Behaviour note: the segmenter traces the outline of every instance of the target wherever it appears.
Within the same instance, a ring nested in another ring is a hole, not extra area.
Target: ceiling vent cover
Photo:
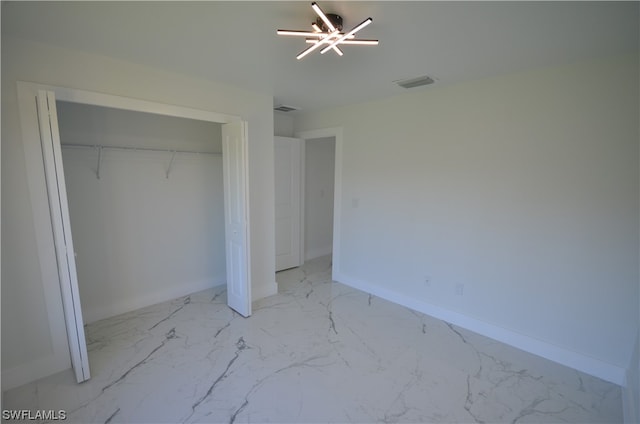
[[[434,79],[430,77],[425,75],[420,77],[402,80],[395,81],[398,85],[406,89],[411,88],[427,85],[434,83]]]
[[[274,110],[284,112],[289,112],[297,110],[299,110],[299,108],[292,106],[290,106],[281,104],[274,107]]]

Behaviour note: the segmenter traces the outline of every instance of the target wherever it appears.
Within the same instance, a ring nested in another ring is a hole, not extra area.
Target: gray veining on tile
[[[278,274],[279,294],[255,303],[253,316],[247,320],[226,307],[224,287],[212,289],[88,325],[86,331],[93,379],[78,386],[70,370],[4,393],[4,409],[66,409],[69,423],[219,423],[273,422],[294,423],[338,422],[463,422],[490,423],[565,422],[622,422],[621,391],[619,387],[359,291],[331,281],[331,263],[326,257]]]

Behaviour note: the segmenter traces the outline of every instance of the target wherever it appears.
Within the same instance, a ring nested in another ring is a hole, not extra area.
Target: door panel
[[[274,142],[275,172],[274,176],[275,188],[275,230],[276,252],[276,271],[296,267],[302,265],[301,242],[301,198],[302,139],[276,137]]]
[[[225,207],[226,266],[227,280],[227,305],[245,317],[251,316],[251,283],[249,263],[249,245],[247,223],[248,223],[247,154],[246,122],[234,122],[222,125],[223,151],[223,164]]]
[[[46,183],[47,187],[58,269],[59,281],[61,290],[72,365],[78,383],[90,379],[89,365],[79,293],[74,251],[71,230],[58,126],[55,95],[52,91],[39,90],[37,97],[37,106]]]

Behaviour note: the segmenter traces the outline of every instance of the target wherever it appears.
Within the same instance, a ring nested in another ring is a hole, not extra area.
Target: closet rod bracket
[[[98,153],[97,164],[96,175],[98,180],[100,179],[100,175],[102,159],[102,152],[103,146],[96,146]]]
[[[172,151],[172,155],[167,169],[166,172],[166,178],[169,179],[169,176],[172,169],[175,157],[177,152],[176,151]]]

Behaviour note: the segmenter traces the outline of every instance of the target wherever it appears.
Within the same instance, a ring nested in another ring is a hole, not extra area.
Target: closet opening
[[[221,124],[179,117],[168,116],[61,101],[56,101],[59,131],[83,319],[86,324],[226,283],[224,197]]]
[[[38,260],[50,325],[52,348],[51,373],[63,370],[70,362],[78,382],[90,379],[90,374],[75,254],[83,261],[80,272],[94,282],[89,286],[83,283],[82,296],[88,304],[87,320],[95,320],[180,296],[186,292],[214,286],[226,279],[227,305],[244,317],[251,316],[250,219],[248,208],[248,155],[247,123],[236,116],[113,95],[18,81],[17,90],[26,169],[34,213],[35,236],[38,247]],[[64,167],[69,165],[70,187],[74,212],[70,213]],[[140,129],[158,119],[166,120],[152,135]],[[197,231],[191,225],[194,211],[202,217]],[[220,161],[222,170],[222,186],[209,178],[216,173],[219,178]],[[78,236],[79,250],[73,243],[71,220]],[[58,107],[62,114],[63,144],[60,136]],[[181,143],[174,147],[176,132],[181,128]],[[128,280],[111,288],[108,283],[115,279]],[[193,135],[200,132],[208,133],[206,141]],[[220,227],[220,203],[223,207],[224,225]],[[124,210],[127,203],[135,205],[134,212]],[[204,198],[216,192],[215,201]],[[204,127],[194,130],[193,122]]]

